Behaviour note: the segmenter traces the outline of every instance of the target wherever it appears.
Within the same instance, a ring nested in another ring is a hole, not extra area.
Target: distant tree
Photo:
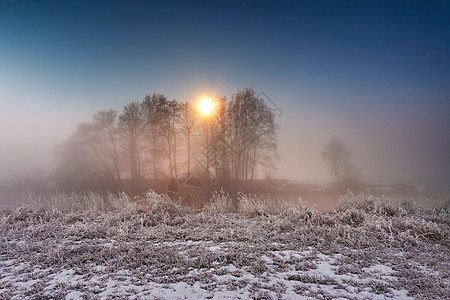
[[[216,144],[215,147],[217,152],[214,158],[215,173],[217,178],[226,178],[230,177],[231,173],[230,164],[234,156],[230,151],[229,136],[230,138],[231,129],[230,116],[227,112],[227,108],[229,103],[225,97],[218,97],[216,100],[217,109],[216,110],[216,114],[213,121],[211,131],[212,129],[211,135]]]
[[[167,149],[166,147],[168,160],[169,172],[171,178],[177,177],[177,167],[176,163],[177,145],[176,135],[177,135],[176,125],[176,121],[178,117],[179,113],[179,108],[178,104],[176,100],[171,100],[169,101],[165,101],[161,106],[160,114],[162,118],[161,125],[162,132],[164,137],[166,141]]]
[[[91,146],[74,134],[56,148],[56,155],[59,161],[57,168],[53,171],[52,176],[56,182],[64,187],[69,186],[73,186],[85,180],[91,181],[101,178],[104,174],[104,170],[96,158],[93,154]]]
[[[106,179],[120,180],[121,176],[120,161],[120,150],[118,146],[120,142],[117,130],[117,112],[113,110],[106,110],[102,111],[98,111],[93,117],[91,122],[80,123],[75,131],[65,143],[58,147],[57,154],[60,159],[60,164],[54,175],[63,181],[70,182]]]
[[[95,123],[91,122],[85,122],[78,125],[77,129],[73,136],[74,139],[78,140],[79,143],[85,145],[90,153],[97,161],[97,168],[93,168],[92,171],[96,170],[103,173],[107,172],[111,173],[111,166],[106,155],[104,155],[103,149],[104,151],[103,145],[104,141],[101,134],[100,129]]]
[[[140,155],[143,139],[145,120],[146,122],[143,106],[138,101],[134,101],[124,107],[123,113],[119,116],[120,123],[119,123],[125,144],[126,152],[130,162],[130,178],[132,183],[134,183],[140,178],[141,172],[141,159]]]
[[[239,91],[234,95],[228,106],[230,129],[228,137],[228,144],[231,145],[233,158],[232,170],[233,178],[237,180],[252,181],[259,166],[263,166],[267,168],[273,167],[273,162],[277,155],[276,138],[278,126],[275,122],[275,116],[263,99],[257,97],[254,90],[248,88]]]
[[[91,122],[85,122],[78,125],[77,129],[68,142],[72,146],[91,158],[90,162],[89,173],[109,174],[105,176],[120,180],[119,155],[117,147],[118,142],[117,127],[117,112],[113,110],[107,110],[103,111],[99,110],[93,117]],[[78,147],[74,146],[78,143]]]
[[[182,133],[185,138],[186,146],[186,156],[187,174],[190,175],[191,173],[192,146],[192,139],[194,132],[198,125],[198,117],[196,112],[192,105],[188,102],[180,103],[180,110],[178,122],[180,124]]]
[[[173,146],[169,148],[172,150],[172,159],[173,165],[171,165],[173,172],[170,170],[171,176],[178,177],[178,167],[177,163],[178,151],[177,152],[178,146],[178,137],[179,131],[177,127],[179,119],[181,112],[181,105],[175,100],[171,100],[168,104],[168,121],[170,137],[169,145],[173,142]]]
[[[257,171],[262,168],[266,170],[274,167],[273,163],[277,156],[276,134],[278,127],[275,121],[275,116],[263,99],[257,97],[254,90],[247,88],[234,94],[230,102],[224,97],[219,97],[214,100],[215,110],[213,117],[203,118],[202,131],[204,138],[204,157],[207,174],[210,167],[214,167],[215,178],[227,178],[239,181],[251,181],[255,178]]]
[[[161,94],[155,94],[145,96],[142,106],[145,112],[146,126],[146,135],[149,141],[150,145],[150,152],[152,157],[153,171],[153,176],[158,180],[158,165],[164,153],[164,147],[162,147],[162,140],[165,134],[163,124],[166,112],[167,101],[167,97]]]
[[[331,174],[336,182],[340,182],[344,181],[350,177],[352,173],[353,169],[351,160],[351,156],[350,152],[345,144],[340,140],[335,137],[330,139],[325,148],[322,152],[322,158],[325,163],[328,167]]]
[[[121,179],[120,170],[120,156],[118,144],[119,144],[118,125],[117,111],[111,109],[109,110],[101,110],[96,113],[93,118],[94,119],[93,123],[100,136],[99,137],[103,142],[103,148],[106,153],[106,157],[108,157],[111,162],[113,166],[114,174],[115,179],[119,180]]]

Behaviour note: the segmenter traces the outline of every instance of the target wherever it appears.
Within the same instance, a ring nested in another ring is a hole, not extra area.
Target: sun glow
[[[206,117],[211,116],[214,112],[215,103],[209,98],[204,98],[199,102],[198,107],[199,111],[202,115]]]

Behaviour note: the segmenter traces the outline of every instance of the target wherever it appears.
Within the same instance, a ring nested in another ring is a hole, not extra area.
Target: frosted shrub
[[[438,212],[443,213],[450,213],[450,194],[449,192],[446,184],[442,183],[441,188],[441,192],[439,193],[439,197],[440,203],[438,207],[437,208]]]
[[[242,193],[238,193],[238,211],[243,214],[249,217],[252,217],[260,215],[266,215],[270,213],[269,205],[268,200],[262,197],[258,197],[255,195],[246,195]]]
[[[83,193],[77,193],[73,192],[69,193],[60,193],[56,192],[46,196],[34,192],[30,192],[25,195],[22,195],[22,202],[36,208],[38,208],[55,213],[59,211],[70,211],[74,212],[91,211],[109,211],[114,209],[114,205],[124,200],[123,199],[119,199],[114,195],[110,193],[106,195],[101,195],[99,192],[87,191]]]
[[[228,213],[235,212],[236,210],[234,206],[233,201],[229,194],[222,189],[219,192],[215,191],[212,196],[209,203],[203,208],[204,211],[210,213]]]
[[[187,210],[163,195],[157,193],[152,190],[148,190],[142,198],[137,196],[132,199],[129,195],[124,192],[117,194],[108,193],[104,194],[97,192],[89,191],[82,193],[55,193],[45,198],[39,194],[33,193],[27,194],[26,203],[30,204],[32,207],[54,213],[63,211],[78,212],[117,212],[130,214],[142,212],[175,214],[179,214],[181,210]]]
[[[111,210],[116,210],[121,211],[126,210],[133,206],[134,204],[129,195],[124,192],[122,192],[117,195],[111,193],[107,193],[106,197],[106,201],[110,204]]]
[[[306,203],[300,198],[302,197],[298,197],[296,204],[294,205],[291,204],[287,209],[287,212],[290,212],[303,213],[310,210],[314,210],[315,212],[315,209],[308,207],[307,202]]]
[[[403,215],[410,214],[408,215],[413,215],[417,213],[418,211],[418,209],[415,203],[410,199],[403,199],[400,204],[399,209],[400,213]]]
[[[361,210],[365,212],[377,215],[390,216],[401,215],[414,214],[416,210],[415,205],[411,200],[407,199],[395,200],[390,197],[386,197],[385,195],[377,196],[370,194],[370,191],[368,190],[357,195],[354,195],[349,189],[346,194],[340,197],[338,204],[338,210],[343,211],[350,209],[354,209]]]
[[[293,204],[294,200],[288,201],[282,201],[279,205],[277,213],[288,219],[293,220],[303,220],[309,222],[316,219],[319,214],[317,210],[313,208],[308,207],[306,203],[299,197],[298,197],[297,201]]]
[[[103,197],[100,193],[98,193],[91,191],[89,191],[81,194],[73,193],[68,196],[68,200],[70,200],[70,204],[68,206],[70,210],[77,211],[108,211],[113,209],[113,208],[107,197]],[[63,208],[64,210],[64,205]]]
[[[282,198],[278,198],[277,208],[280,213],[287,213],[297,206],[292,203],[294,201],[289,201]],[[298,200],[299,204],[301,202],[301,198],[299,196]]]
[[[366,218],[366,214],[363,210],[353,208],[349,208],[344,211],[337,214],[336,213],[336,218],[342,223],[354,226],[359,226],[363,224]]]
[[[137,199],[140,204],[144,207],[148,207],[151,212],[155,214],[161,214],[178,215],[183,214],[188,209],[181,206],[181,205],[175,202],[171,201],[163,195],[159,194],[152,190],[148,190],[144,195],[144,199]]]

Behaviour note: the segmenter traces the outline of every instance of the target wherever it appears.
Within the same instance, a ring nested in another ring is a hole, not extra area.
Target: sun
[[[203,98],[199,103],[198,107],[201,114],[206,117],[211,116],[214,112],[214,107],[215,105],[211,98]]]

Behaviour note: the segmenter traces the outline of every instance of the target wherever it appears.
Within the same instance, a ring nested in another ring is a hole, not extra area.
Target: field
[[[0,299],[143,299],[407,299],[450,299],[450,215],[443,209],[426,210],[419,208],[411,201],[364,194],[354,195],[350,193],[342,197],[337,209],[327,212],[319,212],[306,206],[300,200],[296,203],[280,203],[274,208],[266,199],[240,194],[237,208],[225,192],[214,193],[211,203],[201,211],[192,211],[150,191],[143,197],[132,201],[127,195],[102,197],[94,193],[60,195],[50,202],[32,196],[33,204],[22,208],[2,211],[0,217]]]

